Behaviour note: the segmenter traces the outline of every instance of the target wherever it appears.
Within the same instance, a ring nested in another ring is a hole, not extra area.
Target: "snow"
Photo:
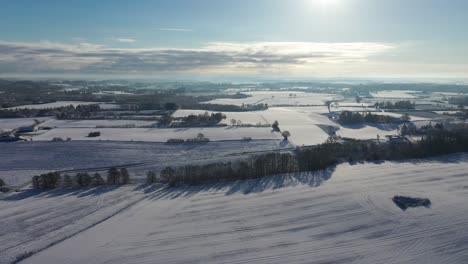
[[[158,172],[167,166],[182,165],[195,162],[199,163],[233,159],[244,157],[258,153],[291,149],[290,145],[280,144],[280,140],[253,140],[249,142],[237,141],[212,142],[201,144],[171,144],[147,142],[85,141],[55,142],[28,142],[2,143],[0,154],[0,177],[9,185],[18,186],[31,180],[32,176],[46,172],[57,171],[73,174],[80,171],[105,173],[109,168],[115,166],[127,167],[134,181],[144,181],[146,173],[150,170]]]
[[[282,137],[279,134],[271,131],[271,128],[228,127],[203,127],[199,128],[130,128],[126,129],[116,128],[100,128],[96,129],[82,128],[58,128],[50,130],[40,135],[34,137],[34,141],[50,141],[56,137],[60,137],[64,139],[69,138],[73,140],[90,140],[94,141],[98,140],[117,141],[132,141],[155,142],[167,142],[167,140],[177,138],[182,139],[195,138],[200,132],[212,141],[237,140],[241,140],[245,137],[250,137],[253,139],[278,139]],[[95,130],[101,132],[101,136],[97,137],[87,137],[88,133]]]
[[[262,103],[263,104],[268,104],[269,106],[288,105],[323,105],[325,101],[334,100],[341,97],[335,94],[310,93],[287,91],[255,91],[253,92],[246,92],[244,93],[252,96],[250,97],[238,99],[231,98],[217,99],[206,102],[204,103],[215,104],[223,104],[236,105],[240,106],[243,104],[249,104],[253,105]],[[290,94],[297,95],[291,97]]]
[[[289,131],[292,135],[289,139],[294,145],[316,145],[327,141],[328,135],[316,125],[320,124],[333,125],[333,123],[325,116],[307,111],[306,108],[300,107],[271,107],[264,111],[244,112],[222,112],[228,117],[220,123],[230,124],[231,119],[241,120],[243,124],[251,124],[253,125],[258,123],[267,124],[273,124],[275,120],[279,122],[282,131]],[[190,114],[200,114],[206,111],[194,110],[179,110],[173,115],[177,117],[186,116]],[[278,132],[274,134],[278,137]],[[317,109],[322,109],[321,107]]]
[[[95,222],[100,223],[25,260],[25,264],[76,263],[171,263],[363,263],[465,263],[468,258],[468,242],[466,201],[468,197],[467,154],[427,160],[359,164],[355,165],[343,164],[327,172],[270,177],[254,180],[169,189],[160,186],[146,187],[143,192],[137,188],[125,187],[105,192],[82,191],[65,195],[55,195],[51,192],[18,200],[13,199],[0,201],[1,241],[2,261],[21,251],[33,251],[72,233],[76,233]],[[402,212],[390,199],[396,195],[430,198],[432,204],[431,208],[412,208]],[[101,219],[111,211],[118,213],[106,220]],[[113,199],[117,199],[116,205],[109,203]],[[131,207],[128,200],[136,201]]]
[[[373,139],[377,139],[377,135],[379,135],[381,139],[384,139],[386,135],[394,135],[398,134],[398,125],[394,124],[363,124],[365,125],[348,126],[344,126],[337,131],[336,134],[344,138],[350,138],[364,140]]]
[[[247,112],[221,112],[226,115],[226,119],[223,120],[219,123],[224,124],[231,124],[231,120],[233,119],[242,121],[242,124],[246,124],[255,125],[258,123],[265,124],[269,124],[267,120],[265,120],[262,116],[263,111],[251,111]],[[177,110],[173,115],[173,117],[184,117],[190,115],[195,115],[204,114],[206,111],[210,114],[218,112],[214,111],[194,110],[184,109],[182,110]]]
[[[12,107],[9,109],[42,109],[55,108],[73,105],[75,107],[79,105],[86,105],[99,104],[96,102],[92,102],[74,101],[57,101],[57,102],[41,104],[24,105],[20,106]]]
[[[41,121],[45,121],[50,119],[53,117],[39,117],[37,118],[0,118],[0,130],[12,130],[17,129],[21,127],[31,126],[35,124],[35,120]]]
[[[392,90],[390,91],[381,91],[373,93],[371,93],[372,96],[376,98],[385,98],[412,99],[417,98],[417,94],[421,92],[416,91],[404,90]]]
[[[54,127],[61,128],[86,128],[107,127],[113,127],[129,125],[135,125],[135,127],[149,127],[157,123],[156,121],[129,120],[63,120],[51,119],[46,122],[40,125],[45,126],[56,128]]]

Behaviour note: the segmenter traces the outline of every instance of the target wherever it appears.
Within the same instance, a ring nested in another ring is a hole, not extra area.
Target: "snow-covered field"
[[[11,109],[41,109],[56,108],[60,107],[73,105],[75,107],[79,105],[86,105],[97,104],[96,102],[92,102],[74,101],[57,101],[57,102],[41,104],[23,105],[21,106],[11,107]]]
[[[408,99],[412,99],[417,98],[417,95],[421,92],[416,91],[400,90],[393,90],[389,91],[380,91],[373,93],[371,93],[372,96],[376,98],[389,98]]]
[[[468,195],[468,155],[462,154],[428,160],[413,160],[402,162],[369,163],[356,165],[342,164],[334,170],[318,173],[268,177],[263,179],[168,189],[158,186],[142,188],[124,187],[112,190],[57,191],[40,194],[20,193],[0,200],[0,262],[6,263],[22,252],[34,252],[56,242],[60,242],[27,259],[23,263],[39,264],[62,263],[72,264],[85,263],[101,264],[108,263],[299,263],[465,263],[468,258],[468,220],[466,206]],[[390,199],[395,195],[405,195],[431,199],[432,206],[401,211]],[[65,240],[60,240],[90,226],[94,226]]]
[[[35,120],[41,121],[45,121],[54,118],[52,117],[40,117],[36,118],[0,118],[0,130],[11,130],[27,126],[31,126],[35,124]]]
[[[18,186],[31,180],[32,176],[45,172],[56,171],[68,171],[72,174],[78,171],[105,173],[111,166],[122,166],[128,168],[132,176],[132,180],[143,181],[146,174],[149,170],[158,171],[168,166],[182,165],[192,163],[210,162],[233,159],[267,151],[291,149],[290,145],[281,144],[280,140],[254,140],[249,142],[235,141],[212,142],[204,144],[188,144],[174,145],[162,143],[146,142],[79,141],[61,142],[28,142],[2,143],[0,154],[0,178],[6,181],[8,185]]]
[[[228,117],[220,123],[230,124],[231,119],[241,120],[243,124],[251,124],[253,125],[258,123],[267,124],[272,124],[275,120],[279,122],[281,130],[288,131],[293,135],[288,139],[296,145],[313,145],[320,144],[326,141],[329,136],[317,126],[321,124],[334,125],[326,116],[320,115],[320,111],[327,109],[319,107],[319,112],[312,112],[312,113],[301,107],[271,107],[265,111],[243,112],[222,112]],[[204,111],[196,110],[180,110],[175,113],[176,117],[185,116],[192,114],[197,114],[204,113]]]
[[[154,121],[132,120],[58,120],[54,118],[47,121],[41,124],[41,126],[46,126],[56,128],[54,127],[61,128],[86,128],[107,127],[114,127],[130,125],[135,125],[135,127],[149,127],[158,122]]]
[[[263,104],[268,104],[269,106],[282,105],[323,105],[326,101],[330,100],[334,100],[341,97],[335,94],[307,93],[301,92],[279,91],[256,91],[252,92],[245,92],[245,94],[252,95],[248,98],[236,99],[216,99],[211,101],[205,102],[212,104],[223,104],[236,105],[249,104],[253,105],[262,103]]]
[[[264,124],[272,124],[270,122],[261,116],[266,111],[250,111],[248,112],[221,112],[226,115],[226,119],[223,120],[219,123],[224,124],[231,124],[231,119],[235,119],[236,121],[241,120],[242,124],[246,124],[255,125],[259,123]],[[205,112],[212,113],[216,113],[216,111],[212,111],[196,110],[181,109],[176,111],[173,115],[173,117],[184,117],[190,115],[195,115],[204,114]]]
[[[278,133],[272,132],[271,128],[228,127],[203,127],[201,128],[170,128],[166,129],[156,128],[130,128],[126,129],[116,128],[101,128],[97,129],[81,128],[56,128],[34,137],[34,141],[49,141],[56,137],[60,137],[64,139],[69,138],[73,140],[90,140],[94,141],[98,140],[111,141],[134,141],[157,142],[166,142],[167,140],[176,138],[181,139],[195,138],[200,132],[212,141],[235,140],[241,140],[245,137],[250,137],[253,139],[278,139],[282,137]],[[101,137],[88,137],[88,133],[95,130],[100,131]]]
[[[381,139],[385,139],[385,136],[390,135],[398,135],[398,126],[395,124],[365,124],[363,125],[341,127],[336,133],[339,136],[343,138],[350,138],[364,140],[373,139],[377,139],[378,135]]]

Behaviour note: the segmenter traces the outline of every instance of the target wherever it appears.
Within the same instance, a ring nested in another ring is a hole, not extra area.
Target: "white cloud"
[[[133,43],[137,41],[137,40],[130,38],[113,38],[112,40],[116,42],[125,43]]]
[[[122,49],[108,48],[104,46],[90,43],[81,43],[74,45],[68,45],[46,41],[34,43],[0,42],[0,73],[66,73],[125,74],[130,72],[139,74],[167,72],[176,73],[191,72],[213,74],[268,74],[287,73],[287,74],[320,72],[320,68],[328,69],[351,68],[366,62],[374,55],[388,52],[397,46],[384,43],[322,43],[300,42],[277,42],[231,43],[221,42],[209,43],[201,48],[181,49],[168,48]]]

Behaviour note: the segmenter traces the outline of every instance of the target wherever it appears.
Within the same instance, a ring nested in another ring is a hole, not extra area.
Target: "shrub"
[[[183,139],[168,139],[166,143],[173,144],[181,144],[185,142],[185,140]]]
[[[89,132],[88,137],[98,137],[102,134],[101,133],[100,131],[92,131],[94,132]]]

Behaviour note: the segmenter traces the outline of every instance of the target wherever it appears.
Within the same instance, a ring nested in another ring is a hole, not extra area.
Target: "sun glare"
[[[327,9],[335,7],[339,4],[340,0],[311,0],[312,4],[316,7],[323,8]]]

